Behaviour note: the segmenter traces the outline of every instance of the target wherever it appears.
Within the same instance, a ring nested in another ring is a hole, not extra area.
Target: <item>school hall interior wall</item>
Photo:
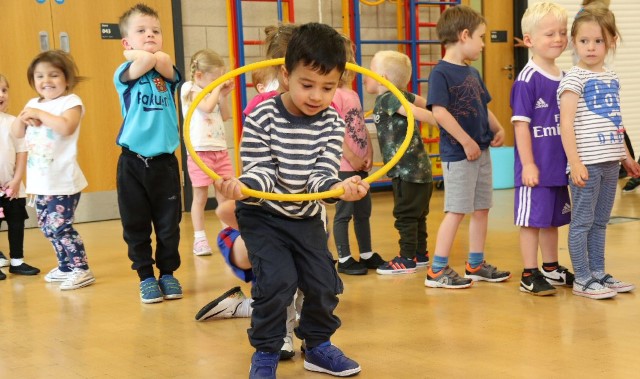
[[[210,48],[222,55],[229,66],[229,56],[227,14],[226,3],[230,0],[182,0],[182,15],[184,42],[184,50],[185,80],[189,80],[189,64],[192,54],[203,48]],[[361,27],[360,31],[362,40],[397,40],[397,11],[395,2],[386,1],[378,6],[370,6],[360,3]],[[341,32],[343,31],[342,0],[294,0],[295,23],[318,22],[329,24]],[[245,40],[264,40],[264,26],[277,24],[277,12],[275,3],[245,1],[242,6],[243,20],[243,31]],[[398,50],[398,44],[361,44],[362,66],[369,67],[370,61],[374,53],[380,50]],[[265,51],[263,46],[245,46],[245,58],[247,64],[263,60]],[[421,60],[437,60],[440,56],[440,45],[421,46]],[[420,21],[437,21],[439,14],[437,7],[420,7]],[[231,147],[230,154],[235,154],[233,140],[233,123],[230,119],[226,124],[227,145]],[[378,149],[377,137],[373,125],[368,125],[374,148],[374,161],[382,161]],[[365,112],[373,107],[375,95],[365,95],[363,100]],[[437,39],[434,28],[430,31],[421,29],[421,39]],[[463,0],[462,3],[480,10],[482,6],[482,0]],[[430,67],[423,67],[419,77],[428,78]],[[248,100],[255,95],[254,89],[247,89]],[[426,84],[422,84],[421,92],[425,97],[427,90]],[[482,61],[473,63],[481,71]],[[247,73],[247,83],[251,76]]]

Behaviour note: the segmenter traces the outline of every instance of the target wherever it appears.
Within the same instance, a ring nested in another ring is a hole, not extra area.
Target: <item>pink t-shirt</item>
[[[259,93],[248,103],[243,112],[245,116],[248,116],[253,110],[253,109],[263,101],[274,97],[280,93],[276,90],[267,92],[261,93]]]
[[[340,87],[336,91],[333,100],[336,108],[345,122],[345,130],[344,141],[354,154],[364,159],[367,157],[368,147],[368,131],[366,127],[361,103],[357,93],[353,90]],[[340,171],[356,171],[343,155],[340,166]]]

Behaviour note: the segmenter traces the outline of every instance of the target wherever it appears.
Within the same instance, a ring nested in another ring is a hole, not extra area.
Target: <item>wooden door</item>
[[[33,58],[41,52],[40,39],[42,33],[42,43],[53,47],[50,5],[48,0],[41,3],[34,0],[28,1],[3,1],[0,7],[0,35],[2,39],[0,45],[2,49],[0,56],[0,72],[8,79],[10,86],[10,106],[8,110],[9,114],[16,115],[22,110],[28,100],[38,95],[29,85],[27,81],[27,68]]]
[[[0,35],[4,36],[1,46],[0,63],[0,72],[7,77],[10,83],[10,103],[9,114],[17,115],[29,99],[38,95],[28,84],[26,74],[28,66],[36,55],[48,47],[40,45],[40,34],[50,50],[61,48],[61,34],[67,38],[69,50],[79,68],[80,75],[88,79],[75,87],[74,92],[82,98],[86,112],[82,122],[78,151],[78,161],[90,185],[83,192],[82,200],[76,214],[76,221],[94,221],[119,217],[116,192],[116,171],[119,149],[115,142],[122,120],[118,98],[112,80],[115,69],[124,61],[120,39],[101,39],[101,23],[117,24],[120,15],[136,3],[130,0],[91,1],[51,0],[14,0],[1,2],[0,11]],[[175,58],[172,0],[145,0],[147,4],[158,11],[163,29],[163,50]],[[31,217],[27,226],[35,226],[36,217]]]
[[[117,67],[124,61],[121,39],[102,39],[100,24],[105,23],[117,24],[121,14],[134,4],[129,0],[111,0],[109,1],[66,1],[61,4],[52,0],[51,9],[54,39],[56,48],[61,48],[61,36],[68,36],[69,53],[73,56],[79,68],[80,74],[88,79],[78,86],[74,92],[82,98],[86,111],[82,124],[82,130],[80,135],[78,160],[90,186],[83,192],[112,191],[116,190],[116,167],[120,149],[115,143],[122,121],[118,97],[113,84],[113,75]],[[146,4],[158,11],[163,29],[163,50],[174,58],[174,38],[172,24],[171,0],[145,0]]]
[[[514,142],[513,128],[510,123],[511,111],[509,100],[511,88],[515,78],[514,66],[513,19],[513,0],[492,0],[483,2],[483,14],[487,21],[487,29],[483,61],[484,65],[484,81],[492,97],[489,108],[496,116],[505,130],[505,145],[513,146]]]

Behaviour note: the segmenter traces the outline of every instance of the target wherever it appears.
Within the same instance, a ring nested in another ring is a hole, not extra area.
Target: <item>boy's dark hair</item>
[[[326,24],[314,23],[308,23],[299,26],[294,32],[288,45],[285,57],[285,67],[290,74],[299,63],[307,66],[323,75],[328,74],[336,67],[340,73],[344,72],[346,64],[346,52],[343,38],[336,30]]]
[[[460,33],[467,29],[471,35],[479,25],[486,24],[485,18],[480,14],[468,6],[460,5],[446,9],[441,15],[436,26],[436,30],[438,37],[444,46],[458,42]]]
[[[36,91],[34,75],[37,64],[45,62],[62,71],[65,77],[66,85],[67,85],[66,92],[72,91],[77,84],[86,78],[79,76],[78,68],[73,59],[72,56],[62,50],[50,50],[38,54],[33,60],[29,66],[27,71],[28,81],[31,87]]]
[[[120,17],[119,22],[119,27],[122,37],[127,37],[127,30],[128,22],[131,17],[136,14],[140,14],[154,17],[158,19],[160,18],[156,10],[142,3],[139,3],[134,6],[128,10]]]

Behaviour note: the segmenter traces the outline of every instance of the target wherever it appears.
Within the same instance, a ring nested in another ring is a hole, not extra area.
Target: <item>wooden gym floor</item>
[[[521,268],[517,229],[512,225],[513,190],[495,191],[486,250],[488,262],[512,271],[514,277],[502,284],[477,283],[467,290],[433,289],[424,287],[425,270],[418,270],[418,274],[393,277],[376,275],[372,270],[367,276],[342,276],[346,288],[336,312],[344,323],[331,340],[362,365],[361,378],[510,378],[635,377],[640,369],[637,355],[640,348],[640,301],[636,292],[601,301],[572,296],[570,288],[561,288],[555,296],[538,298],[518,291]],[[189,213],[184,214],[182,225],[182,266],[176,273],[185,290],[185,298],[146,306],[139,301],[137,276],[131,271],[119,220],[76,225],[88,248],[89,262],[97,280],[93,286],[73,291],[62,291],[42,278],[56,263],[51,246],[36,228],[27,230],[25,240],[26,261],[44,271],[36,277],[22,277],[9,274],[7,280],[0,281],[0,378],[247,378],[252,349],[247,340],[248,319],[194,322],[194,315],[203,305],[238,283],[216,251],[210,257],[196,257],[191,253],[192,231]],[[607,270],[619,278],[640,284],[639,221],[609,225],[607,237]],[[397,253],[397,233],[393,227],[391,192],[374,193],[372,224],[374,249],[388,259]],[[612,216],[640,217],[640,192],[621,195],[619,190]],[[280,362],[278,378],[321,378],[324,374],[305,372],[299,351],[291,361]],[[442,214],[443,191],[434,191],[428,223],[431,250]],[[459,231],[450,263],[460,273],[467,253],[467,219]],[[215,244],[215,231],[220,227],[213,212],[206,212],[210,243]],[[560,233],[560,263],[570,267],[564,227]],[[7,253],[6,231],[0,237],[2,249]],[[243,292],[250,294],[250,286],[242,283]],[[358,251],[352,235],[353,251]]]

